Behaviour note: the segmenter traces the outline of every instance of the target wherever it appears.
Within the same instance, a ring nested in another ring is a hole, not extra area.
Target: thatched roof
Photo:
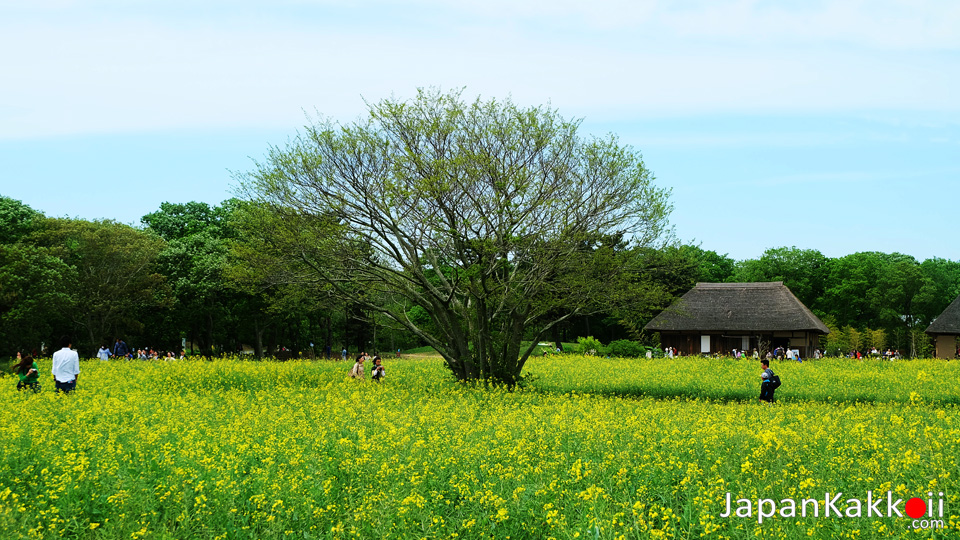
[[[925,331],[930,334],[953,334],[960,335],[960,295],[933,321],[933,322]]]
[[[645,330],[666,331],[713,332],[719,331],[734,332],[810,331],[826,334],[830,331],[807,307],[802,304],[782,282],[766,282],[762,283],[699,283],[669,308],[661,313],[645,326]]]

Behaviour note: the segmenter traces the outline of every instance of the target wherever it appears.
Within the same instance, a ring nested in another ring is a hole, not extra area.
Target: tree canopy
[[[49,219],[36,237],[37,243],[48,247],[64,262],[75,269],[76,275],[71,288],[74,305],[68,312],[75,326],[84,330],[91,347],[107,343],[111,337],[125,332],[138,331],[142,328],[140,313],[144,310],[165,304],[168,300],[165,277],[156,271],[155,261],[164,244],[162,239],[127,225],[108,220],[90,221],[75,219]]]
[[[610,136],[602,138],[581,138],[578,121],[568,121],[548,107],[521,108],[508,100],[464,101],[459,93],[422,90],[410,101],[388,99],[369,106],[369,116],[346,126],[329,121],[317,121],[284,148],[272,147],[265,161],[238,179],[251,200],[267,206],[272,220],[270,242],[345,299],[356,301],[409,330],[437,349],[457,378],[516,382],[533,345],[521,351],[521,340],[529,333],[535,343],[544,332],[562,320],[597,308],[602,286],[628,268],[612,263],[607,251],[622,241],[641,246],[654,245],[668,235],[669,191],[656,186],[639,153]],[[410,313],[430,316],[429,328]]]
[[[263,200],[227,200],[219,206],[201,202],[161,204],[159,210],[143,217],[144,229],[109,222],[49,218],[21,202],[0,196],[0,280],[0,355],[43,350],[65,333],[73,336],[83,354],[92,354],[102,342],[119,336],[135,347],[177,350],[186,338],[188,351],[217,354],[252,348],[257,357],[282,354],[289,357],[345,348],[378,352],[430,345],[422,334],[446,340],[442,321],[386,284],[374,288],[364,272],[353,272],[358,256],[379,257],[360,235],[348,231],[333,212],[298,215]],[[530,292],[531,313],[539,309],[539,318],[522,330],[524,340],[535,340],[551,321],[557,321],[543,337],[559,343],[591,335],[606,343],[630,337],[654,347],[658,336],[641,332],[651,317],[699,282],[782,281],[832,329],[822,344],[831,355],[871,347],[890,347],[920,357],[933,350],[925,329],[960,292],[960,262],[937,258],[921,261],[899,253],[862,252],[830,259],[815,250],[790,247],[770,248],[758,258],[736,261],[697,245],[640,246],[625,234],[589,235],[545,276],[538,293]],[[447,251],[433,248],[421,258],[439,261],[421,272],[436,289],[452,281],[467,286],[481,266],[463,266]],[[492,291],[506,292],[506,273],[518,258],[510,258],[495,270]],[[470,289],[453,297],[477,303]],[[406,318],[421,331],[419,335],[397,322]],[[408,271],[397,266],[396,279],[406,279]],[[499,329],[505,316],[498,315],[490,324]],[[408,280],[414,290],[427,289]]]

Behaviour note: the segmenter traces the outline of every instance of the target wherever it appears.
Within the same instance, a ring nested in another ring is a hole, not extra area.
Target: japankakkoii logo
[[[727,492],[724,512],[720,513],[720,518],[755,518],[761,525],[764,520],[778,516],[784,518],[807,517],[822,517],[833,518],[858,518],[865,517],[890,518],[907,516],[913,519],[911,526],[916,529],[945,529],[944,510],[944,493],[927,492],[927,499],[916,497],[907,500],[905,504],[902,498],[894,499],[892,491],[887,491],[885,496],[875,497],[873,490],[868,492],[866,498],[848,498],[844,500],[842,492],[835,493],[825,492],[823,499],[801,499],[799,503],[794,499],[780,499],[779,504],[773,499],[761,498],[756,500],[741,498],[734,502],[732,494]]]

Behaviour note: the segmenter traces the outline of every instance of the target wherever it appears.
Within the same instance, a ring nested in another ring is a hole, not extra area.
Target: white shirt
[[[79,365],[79,356],[77,352],[68,348],[64,348],[53,353],[52,372],[53,376],[57,381],[65,383],[75,380],[80,372]]]

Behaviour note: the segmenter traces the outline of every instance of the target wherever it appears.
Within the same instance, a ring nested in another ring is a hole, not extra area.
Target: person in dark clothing
[[[126,357],[130,351],[128,346],[121,338],[117,338],[112,352],[115,357]]]
[[[760,402],[764,402],[773,403],[775,400],[774,394],[775,390],[779,384],[779,379],[769,367],[769,360],[765,359],[761,359],[761,365],[764,370],[761,375],[761,392],[759,398]]]

